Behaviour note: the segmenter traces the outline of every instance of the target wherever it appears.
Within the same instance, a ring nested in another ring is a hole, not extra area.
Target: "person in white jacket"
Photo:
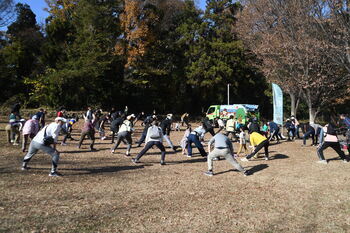
[[[62,124],[66,122],[66,119],[61,117],[56,117],[55,121],[41,129],[33,139],[30,144],[28,151],[23,160],[22,170],[29,170],[28,164],[32,157],[40,150],[48,154],[52,157],[52,162],[51,173],[48,175],[56,177],[61,175],[57,171],[57,167],[59,159],[59,153],[56,149],[56,146],[59,134]],[[45,138],[51,138],[51,140],[45,140]]]
[[[132,162],[136,164],[137,163],[139,163],[139,159],[151,148],[155,145],[155,146],[159,148],[161,152],[161,159],[160,163],[161,165],[165,165],[165,157],[166,153],[165,148],[163,144],[163,140],[164,134],[163,136],[162,129],[158,126],[158,122],[157,121],[153,121],[152,124],[152,126],[148,128],[146,139],[146,144],[142,151],[137,155],[137,157],[132,159]]]

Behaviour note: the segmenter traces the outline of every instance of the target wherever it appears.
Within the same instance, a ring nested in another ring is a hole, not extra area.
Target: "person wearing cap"
[[[22,152],[25,152],[29,137],[31,139],[33,139],[38,132],[39,130],[39,125],[38,116],[36,115],[35,114],[32,118],[25,122],[22,132],[23,137],[22,142]]]
[[[117,136],[117,140],[114,146],[112,147],[111,151],[112,155],[118,147],[121,142],[123,141],[123,143],[127,145],[127,147],[126,156],[130,156],[130,152],[132,144],[132,139],[131,135],[133,131],[133,120],[135,119],[135,115],[134,114],[130,114],[132,115],[127,116],[126,120],[124,120],[119,129]]]
[[[72,118],[68,120],[67,121],[67,122],[63,124],[61,128],[64,135],[64,137],[62,141],[61,145],[66,146],[67,144],[66,145],[66,141],[69,137],[72,140],[74,140],[71,135],[71,133],[73,129],[74,128],[72,128],[74,124],[78,121],[78,118]]]
[[[172,114],[167,114],[167,118],[162,121],[160,126],[162,130],[163,136],[168,145],[170,146],[172,150],[176,152],[176,149],[170,139],[170,135],[172,122]]]
[[[51,171],[49,176],[56,177],[61,175],[57,172],[57,168],[59,159],[59,153],[56,149],[56,146],[59,134],[62,124],[66,122],[66,119],[61,117],[57,117],[54,122],[51,123],[40,130],[30,143],[28,151],[23,160],[22,166],[22,170],[29,170],[28,164],[32,157],[40,150],[48,154],[52,157],[52,162]],[[52,140],[45,140],[49,138]],[[52,143],[52,147],[50,144],[48,143]]]
[[[208,171],[204,174],[208,176],[212,176],[214,175],[213,170],[213,160],[221,156],[225,157],[226,161],[227,161],[237,169],[238,171],[243,172],[244,175],[248,175],[248,173],[236,160],[233,156],[234,152],[232,144],[228,137],[222,133],[218,133],[208,141],[208,151],[209,153],[207,159],[208,167]],[[214,150],[211,151],[211,148],[214,143]]]
[[[90,136],[89,137],[91,141],[90,145],[90,149],[91,151],[95,151],[97,149],[94,149],[95,135],[95,129],[92,123],[91,119],[84,117],[85,122],[84,123],[83,127],[81,131],[81,135],[77,148],[81,149],[80,148],[86,136]]]

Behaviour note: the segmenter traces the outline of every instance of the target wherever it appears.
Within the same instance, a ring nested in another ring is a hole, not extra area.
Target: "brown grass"
[[[159,166],[160,155],[158,150],[152,150],[140,160],[144,163],[136,166],[131,163],[129,158],[124,157],[125,145],[118,149],[118,154],[111,155],[110,150],[111,146],[110,141],[96,140],[98,152],[88,152],[87,140],[81,150],[76,149],[77,142],[68,141],[68,147],[58,146],[61,156],[59,170],[64,176],[60,178],[48,177],[50,166],[50,156],[43,154],[35,155],[30,164],[32,170],[22,172],[20,168],[24,153],[20,152],[20,147],[9,145],[5,142],[4,119],[2,117],[0,148],[0,232],[350,232],[350,164],[345,164],[336,159],[330,161],[328,165],[318,164],[314,147],[300,147],[301,141],[287,142],[270,147],[272,160],[266,161],[261,159],[240,163],[254,172],[253,176],[245,177],[235,170],[225,161],[214,161],[214,177],[203,176],[208,164],[197,153],[195,158],[187,158],[180,153],[167,153],[166,166]],[[184,132],[173,132],[171,137],[177,145]],[[325,154],[328,159],[338,157],[330,148]],[[136,155],[140,148],[132,148],[132,156]],[[141,127],[137,127],[138,131],[134,139],[138,137]],[[78,138],[79,132],[75,130],[74,138]]]

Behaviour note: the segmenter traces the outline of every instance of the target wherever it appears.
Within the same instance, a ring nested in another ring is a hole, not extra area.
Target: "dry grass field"
[[[206,162],[194,148],[195,157],[189,159],[180,152],[174,153],[168,149],[165,167],[159,164],[160,154],[157,149],[152,150],[141,159],[142,163],[135,165],[124,155],[126,146],[122,145],[116,154],[110,154],[110,140],[96,140],[97,152],[88,152],[88,139],[80,150],[76,148],[77,141],[68,141],[68,146],[58,146],[61,156],[58,170],[64,177],[49,177],[50,156],[41,153],[34,156],[29,165],[32,169],[28,171],[20,171],[21,161],[24,155],[18,146],[8,145],[5,139],[5,118],[1,119],[0,130],[0,232],[202,232],[350,232],[350,165],[340,161],[331,149],[326,150],[325,155],[331,161],[326,165],[317,163],[316,147],[301,147],[301,141],[285,142],[270,147],[270,160],[257,159],[249,162],[239,162],[245,167],[251,169],[252,175],[247,177],[236,171],[224,160],[214,162],[214,177],[207,177],[203,173],[207,168]],[[171,138],[174,144],[178,144],[183,134],[182,132],[172,132]],[[75,126],[73,137],[79,139],[79,127]],[[139,125],[133,139],[138,138],[141,130]],[[131,152],[134,157],[141,148],[133,148]],[[206,134],[206,141],[210,138]]]

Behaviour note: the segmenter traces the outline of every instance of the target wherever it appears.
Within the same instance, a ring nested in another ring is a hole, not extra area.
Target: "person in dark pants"
[[[110,128],[110,129],[112,132],[112,138],[111,142],[113,145],[115,137],[115,136],[118,132],[121,124],[122,124],[125,119],[125,117],[123,114],[122,116],[117,113],[114,116],[114,118],[111,123]]]
[[[208,117],[205,116],[202,120],[202,122],[201,120],[203,126],[206,131],[207,132],[208,132],[213,136],[215,136],[214,128],[211,122]]]
[[[166,120],[165,118],[161,123],[160,127],[161,127],[164,138],[167,143],[171,148],[172,150],[176,152],[176,149],[170,139],[170,135],[172,122],[172,114],[167,114]]]
[[[136,115],[132,114],[128,116],[127,115],[127,119],[123,121],[123,122],[120,127],[117,136],[117,141],[113,147],[112,146],[111,153],[113,154],[120,144],[122,142],[127,145],[127,147],[126,156],[130,156],[130,152],[132,145],[132,139],[131,135],[133,131],[133,122],[135,118],[135,116]]]
[[[312,140],[312,144],[310,145],[314,145],[315,143],[315,132],[316,134],[314,127],[313,128],[311,124],[310,123],[307,127],[307,131],[306,132],[303,136],[303,146],[307,145],[306,144],[306,141],[310,136]]]
[[[350,161],[349,160],[341,149],[341,147],[337,137],[334,125],[332,123],[328,123],[323,129],[324,133],[326,133],[326,135],[324,139],[324,142],[318,147],[317,154],[319,158],[319,160],[318,162],[323,164],[327,164],[327,161],[324,156],[323,152],[326,148],[331,147],[339,156],[343,161],[343,162],[347,163]]]
[[[187,157],[192,157],[192,143],[194,143],[198,149],[200,153],[204,158],[205,156],[206,158],[207,154],[204,149],[202,144],[201,143],[199,138],[202,137],[204,137],[204,135],[206,132],[206,131],[203,126],[199,126],[189,134],[188,139],[187,145],[188,147],[188,153]]]
[[[270,136],[269,141],[271,141],[274,137],[277,141],[278,144],[279,142],[279,137],[278,135],[280,130],[278,124],[272,121],[271,121],[267,123],[269,124],[268,125],[270,130]]]
[[[66,141],[69,137],[72,141],[74,140],[72,136],[71,135],[73,129],[72,127],[78,120],[78,118],[71,118],[73,119],[69,119],[66,123],[62,125],[61,130],[62,133],[63,131],[64,137],[61,144],[63,146],[67,145],[66,142]]]
[[[140,147],[141,145],[145,140],[147,135],[148,129],[152,124],[153,121],[156,120],[155,114],[154,116],[150,116],[146,118],[143,122],[144,126],[144,129],[142,133],[140,138],[137,143],[138,145],[136,146]]]
[[[95,151],[97,150],[93,148],[95,139],[95,130],[93,125],[90,119],[86,118],[85,117],[85,122],[82,129],[80,140],[77,147],[77,148],[81,149],[80,148],[86,136],[90,136],[89,137],[91,141],[90,145],[90,149],[91,151]]]
[[[346,137],[346,141],[348,150],[348,155],[350,155],[350,118],[345,115],[346,114],[342,114],[341,113],[340,118],[346,126],[347,128],[346,135],[345,133]]]
[[[255,147],[255,149],[252,153],[241,159],[243,161],[247,161],[260,151],[263,147],[265,151],[265,160],[269,160],[269,153],[268,149],[269,145],[269,141],[267,138],[260,134],[256,132],[252,132],[254,133],[250,134],[250,144]]]
[[[285,126],[288,132],[287,131],[288,137],[287,141],[288,140],[289,141],[294,140],[295,136],[295,126],[293,122],[289,119],[287,119],[286,122]]]
[[[166,153],[165,148],[162,142],[163,140],[163,135],[162,130],[159,126],[158,128],[158,123],[157,121],[153,121],[151,126],[148,128],[147,133],[146,140],[146,144],[142,151],[134,158],[132,160],[133,163],[139,163],[140,158],[151,148],[155,146],[159,148],[161,152],[161,159],[160,163],[161,165],[165,165],[165,157]]]

